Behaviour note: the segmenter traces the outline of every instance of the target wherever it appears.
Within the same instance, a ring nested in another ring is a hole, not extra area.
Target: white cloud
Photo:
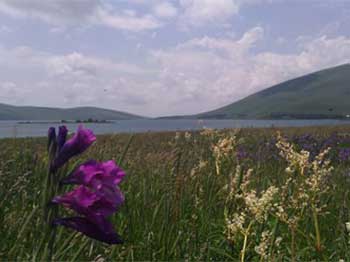
[[[2,12],[17,18],[34,18],[39,19],[55,26],[72,25],[88,26],[89,25],[102,25],[122,30],[135,31],[151,30],[161,27],[162,23],[150,14],[136,15],[136,13],[124,12],[126,10],[116,10],[116,8],[110,5],[104,4],[104,2],[99,0],[49,0],[45,1],[39,0],[0,0],[0,12]]]
[[[30,104],[52,106],[66,106],[89,105],[100,106],[147,115],[156,115],[195,113],[214,109],[282,81],[328,67],[350,62],[350,38],[344,37],[331,38],[324,36],[302,41],[297,52],[286,54],[269,51],[260,51],[255,48],[264,37],[264,29],[256,26],[238,38],[227,37],[223,38],[205,37],[192,39],[167,49],[153,50],[142,66],[110,60],[75,52],[56,54],[38,51],[26,46],[11,48],[0,47],[0,86],[1,102]]]
[[[137,106],[128,104],[125,99],[128,97],[132,98],[136,94],[143,94],[144,84],[143,78],[151,73],[133,64],[119,63],[105,59],[84,55],[80,53],[71,53],[64,55],[55,55],[50,53],[37,51],[24,46],[11,49],[0,47],[0,70],[4,73],[0,75],[0,83],[12,83],[0,86],[1,101],[16,104],[25,100],[26,104],[53,106],[66,106],[91,105],[109,107],[117,109],[137,112]],[[126,79],[127,83],[122,86],[119,81],[121,78]],[[133,90],[134,86],[141,90]],[[131,79],[138,79],[138,81],[131,81]],[[135,85],[130,87],[129,82]]]
[[[4,0],[0,0],[0,12],[10,15],[17,18],[35,18],[58,27],[62,27],[72,25],[83,26],[100,25],[110,27],[116,29],[136,32],[160,28],[169,22],[169,18],[175,18],[180,29],[188,29],[192,27],[208,26],[221,27],[228,27],[230,19],[237,14],[242,6],[249,5],[274,2],[286,0],[175,0],[171,1],[159,0],[120,0],[116,1],[104,0]],[[128,9],[124,8],[127,3]],[[144,6],[142,9],[136,7]]]
[[[0,82],[0,98],[3,100],[10,100],[17,96],[17,87],[15,83],[11,82]]]
[[[120,29],[130,31],[135,31],[135,32],[139,31],[150,30],[158,28],[162,26],[161,22],[151,15],[147,15],[137,16],[133,13],[115,14],[106,11],[102,9],[99,9],[96,14],[94,20],[96,24],[106,25],[116,29]]]
[[[180,5],[184,13],[179,17],[179,23],[181,27],[185,28],[188,26],[202,26],[209,23],[214,23],[217,25],[221,25],[225,23],[230,17],[238,12],[239,8],[238,4],[233,0],[179,0]]]
[[[217,27],[230,27],[230,19],[239,13],[240,9],[245,6],[251,6],[255,5],[276,3],[290,0],[178,0],[180,7],[182,12],[179,18],[179,28],[183,30],[187,30],[192,27],[214,26]]]
[[[158,62],[161,68],[159,81],[165,86],[169,87],[168,93],[169,111],[179,113],[207,111],[235,101],[248,95],[283,81],[322,69],[350,62],[350,38],[343,37],[331,38],[324,36],[309,41],[300,47],[300,51],[293,54],[285,54],[269,52],[253,52],[252,50],[263,34],[263,30],[258,26],[247,32],[239,39],[226,38],[222,39],[206,37],[188,41],[174,48],[166,50],[160,50],[153,52],[154,59]]]
[[[172,4],[169,2],[160,2],[153,7],[153,11],[156,16],[163,18],[169,18],[176,17],[178,13],[178,11],[176,7]]]
[[[0,25],[0,33],[9,33],[13,32],[13,29],[8,26],[4,25]]]
[[[255,27],[243,34],[243,35],[240,39],[235,41],[231,38],[209,38],[211,37],[196,38],[179,45],[175,48],[180,49],[203,48],[209,50],[213,50],[218,51],[225,56],[229,56],[232,59],[237,59],[241,57],[251,49],[256,43],[259,40],[263,37],[264,31],[262,27]]]

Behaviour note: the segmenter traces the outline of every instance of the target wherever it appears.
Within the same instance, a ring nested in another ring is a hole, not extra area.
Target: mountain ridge
[[[337,119],[350,118],[350,63],[334,67],[325,69],[279,83],[248,96],[235,102],[214,110],[192,115],[180,115],[159,117],[155,119],[325,119],[330,118]],[[144,119],[145,117],[114,110],[88,106],[67,108],[27,106],[16,106],[0,103],[0,120],[86,120],[90,119],[97,120],[113,120]]]
[[[49,121],[58,120],[87,120],[89,119],[101,121],[104,120],[119,120],[140,119],[144,118],[144,117],[120,111],[95,107],[86,106],[78,107],[65,108],[53,107],[29,106],[16,106],[3,103],[0,103],[0,120],[51,120]]]
[[[325,69],[279,83],[230,104],[214,110],[190,116],[186,116],[186,118],[201,118],[206,119],[210,118],[221,119],[308,119],[331,118],[346,118],[350,116],[350,64],[344,64],[334,67]]]

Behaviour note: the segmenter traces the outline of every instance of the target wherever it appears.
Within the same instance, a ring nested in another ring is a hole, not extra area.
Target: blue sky
[[[213,109],[232,102],[282,81],[325,68],[350,62],[350,0],[132,0],[0,0],[0,102],[12,104],[68,107],[91,105],[125,111],[150,116],[197,113]]]

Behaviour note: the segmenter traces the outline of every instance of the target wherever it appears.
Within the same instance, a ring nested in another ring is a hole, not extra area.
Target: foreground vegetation
[[[84,158],[101,160],[114,159],[125,169],[127,175],[121,186],[126,198],[125,204],[113,219],[114,225],[125,241],[124,245],[108,246],[63,228],[58,229],[54,260],[202,260],[265,261],[350,261],[350,237],[346,223],[350,221],[350,128],[345,127],[281,129],[281,135],[274,129],[252,129],[217,131],[208,130],[190,133],[149,133],[132,135],[124,134],[98,137],[96,144],[90,148]],[[25,139],[0,139],[0,259],[43,261],[45,247],[42,211],[42,185],[47,172],[46,138],[29,138]],[[73,161],[66,167],[69,172],[77,164]],[[76,159],[80,163],[85,159]]]

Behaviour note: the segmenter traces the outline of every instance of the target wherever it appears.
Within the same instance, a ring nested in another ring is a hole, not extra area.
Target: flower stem
[[[293,225],[291,232],[291,257],[292,255],[291,260],[292,262],[296,262],[295,247],[295,229]]]
[[[47,230],[46,235],[48,243],[48,246],[47,261],[53,261],[55,242],[57,231],[56,226],[53,225],[54,219],[58,217],[58,206],[49,204],[51,203],[48,202],[58,193],[59,189],[59,173],[54,172],[49,172],[49,174],[48,175],[51,181],[49,191],[47,202],[47,208],[48,210],[46,224],[47,222]]]
[[[50,233],[50,237],[48,245],[48,251],[49,249],[48,256],[48,261],[53,261],[53,260],[54,246],[56,236],[56,232],[57,230],[55,226],[54,226],[51,231]]]
[[[251,221],[248,226],[247,230],[244,233],[244,239],[243,246],[241,252],[241,262],[244,262],[245,260],[245,255],[247,246],[248,238],[250,231],[250,229],[253,223],[253,221]]]
[[[274,244],[275,246],[276,235],[279,225],[279,221],[277,217],[275,220],[274,228],[273,226],[272,236],[271,240],[270,245],[268,256],[270,260],[272,260],[271,258],[273,254]]]
[[[313,216],[315,229],[316,237],[316,251],[320,253],[322,251],[321,240],[320,232],[319,227],[318,217],[317,212],[315,207],[313,205]]]

